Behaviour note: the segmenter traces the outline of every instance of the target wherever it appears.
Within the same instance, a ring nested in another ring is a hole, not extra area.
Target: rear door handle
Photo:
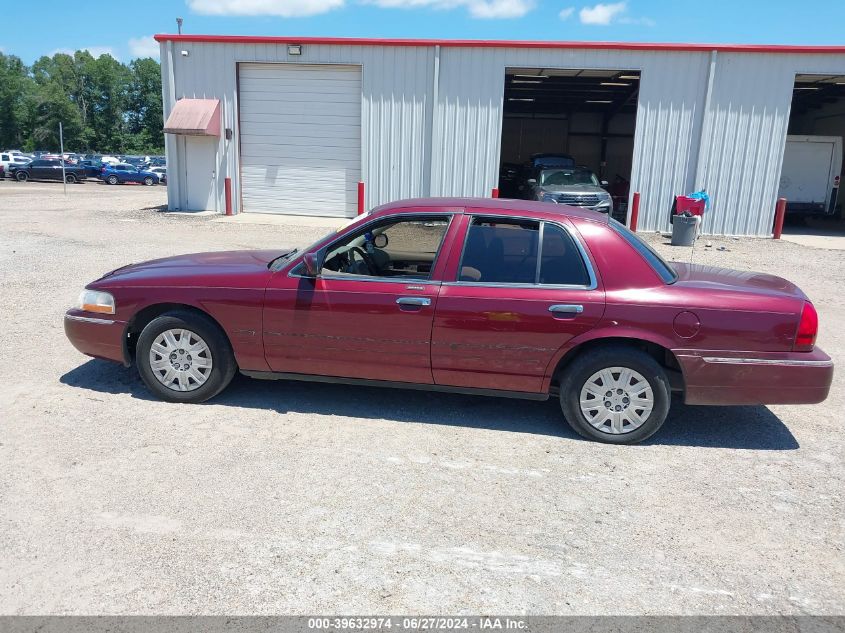
[[[565,315],[563,314],[575,315],[583,313],[584,309],[583,305],[577,304],[556,304],[549,307],[549,311],[554,315]]]
[[[431,305],[431,299],[426,297],[401,297],[396,300],[396,303],[400,305],[417,306],[427,306]]]

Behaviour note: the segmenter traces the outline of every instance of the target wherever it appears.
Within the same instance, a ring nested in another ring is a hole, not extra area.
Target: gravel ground
[[[845,612],[843,417],[845,401],[841,368],[828,401],[818,406],[695,408],[676,402],[661,433],[641,447],[613,447],[581,440],[564,424],[556,404],[313,384],[269,383],[238,378],[222,396],[201,407],[151,401],[133,370],[80,356],[63,337],[62,314],[84,284],[106,271],[132,261],[208,249],[305,245],[326,229],[309,225],[270,226],[214,222],[210,218],[164,215],[165,188],[72,186],[66,199],[60,185],[0,182],[0,284],[4,304],[0,317],[0,614],[500,613],[555,614],[832,614]],[[763,240],[714,240],[713,248],[696,247],[695,261],[776,273],[796,281],[815,301],[822,319],[820,343],[842,367],[845,356],[845,253]],[[672,249],[657,235],[651,241],[670,256],[689,259],[690,249]]]

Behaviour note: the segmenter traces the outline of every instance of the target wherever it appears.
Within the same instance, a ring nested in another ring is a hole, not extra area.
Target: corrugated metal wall
[[[367,207],[393,200],[429,194],[429,178],[434,48],[428,47],[337,46],[315,45],[303,46],[301,56],[289,56],[285,45],[266,44],[162,43],[162,66],[165,119],[176,99],[184,97],[220,98],[223,103],[224,126],[235,130],[233,141],[220,140],[218,182],[215,189],[220,209],[224,208],[223,177],[232,177],[235,206],[239,211],[240,185],[238,176],[237,81],[236,65],[240,62],[274,62],[359,64],[363,67],[362,84],[362,176],[367,185]],[[184,146],[178,141],[168,137],[167,146],[171,185],[168,192],[170,208],[184,208],[185,198],[181,188],[185,179]],[[174,78],[172,94],[168,87],[171,58]]]
[[[630,189],[641,191],[640,231],[668,230],[668,213],[674,195],[705,187],[714,201],[703,227],[707,233],[770,236],[795,73],[845,73],[845,55],[778,53],[721,53],[714,59],[710,91],[711,53],[623,50],[306,45],[301,56],[290,57],[284,45],[209,43],[162,44],[166,116],[174,97],[221,97],[227,127],[235,127],[237,61],[362,64],[363,68],[362,123],[362,172],[367,185],[367,207],[400,198],[433,195],[488,196],[498,182],[504,73],[510,67],[616,69],[642,71]],[[179,173],[184,171],[179,144],[169,139],[167,149],[175,186],[170,207],[177,208]],[[220,142],[221,172],[237,175],[237,137],[232,143]],[[173,46],[173,89],[168,88],[169,46]],[[217,193],[223,209],[221,176]]]

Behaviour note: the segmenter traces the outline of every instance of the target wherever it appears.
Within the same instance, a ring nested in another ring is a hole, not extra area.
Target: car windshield
[[[591,171],[583,169],[556,169],[554,170],[543,170],[540,175],[540,184],[546,186],[590,185],[598,186],[599,183],[596,177]]]

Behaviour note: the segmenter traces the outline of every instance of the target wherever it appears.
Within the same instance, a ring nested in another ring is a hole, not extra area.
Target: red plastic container
[[[674,214],[679,215],[688,211],[691,215],[703,216],[705,209],[705,201],[697,199],[690,198],[686,196],[676,196],[675,203]]]

